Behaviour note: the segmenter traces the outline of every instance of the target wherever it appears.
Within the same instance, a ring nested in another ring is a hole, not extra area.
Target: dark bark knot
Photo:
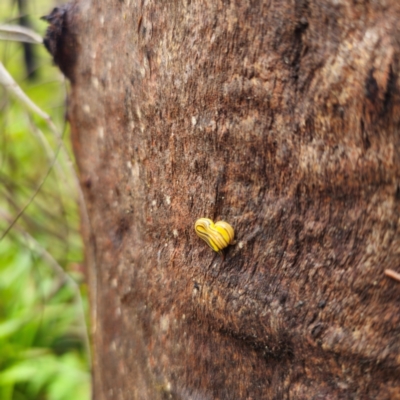
[[[72,25],[74,5],[69,3],[59,7],[55,7],[50,14],[41,18],[49,23],[44,40],[44,44],[46,48],[53,57],[54,62],[71,82],[74,83],[74,71],[77,59],[78,47],[76,36],[73,32]]]

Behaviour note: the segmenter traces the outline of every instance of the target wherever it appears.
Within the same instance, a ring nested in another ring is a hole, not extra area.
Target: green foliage
[[[3,40],[0,44],[0,60],[13,78],[36,105],[50,115],[60,133],[64,132],[63,146],[46,121],[33,114],[0,85],[0,238],[19,215],[14,225],[0,242],[0,400],[41,400],[84,400],[90,398],[89,356],[87,352],[87,337],[83,312],[87,313],[87,300],[86,287],[83,282],[82,261],[83,257],[82,244],[79,229],[78,196],[67,131],[64,125],[66,83],[42,45],[34,45],[38,67],[34,79],[28,79],[24,67],[24,57],[22,44]],[[55,4],[48,0],[27,1],[29,15],[34,30],[43,35],[47,26],[38,17],[49,12]],[[0,24],[18,24],[16,3],[11,1],[0,1]],[[20,211],[29,204],[20,216]]]

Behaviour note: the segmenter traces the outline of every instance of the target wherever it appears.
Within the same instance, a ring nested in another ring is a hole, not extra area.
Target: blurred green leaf
[[[29,361],[23,361],[8,368],[4,370],[0,373],[0,384],[4,385],[10,384],[14,384],[20,382],[26,381],[30,379],[35,375],[36,371],[36,367]]]
[[[0,340],[5,338],[8,336],[12,335],[20,329],[25,322],[25,318],[17,318],[1,323],[0,324]]]

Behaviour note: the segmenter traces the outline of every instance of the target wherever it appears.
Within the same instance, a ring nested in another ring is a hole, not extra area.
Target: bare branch
[[[32,30],[28,28],[23,27],[19,25],[12,25],[0,24],[0,40],[7,40],[23,42],[30,43],[38,44],[42,44],[43,40],[41,36]]]

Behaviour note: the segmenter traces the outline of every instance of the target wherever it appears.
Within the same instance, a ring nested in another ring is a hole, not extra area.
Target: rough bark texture
[[[300,0],[230,1],[214,0],[150,1],[82,0],[68,9],[63,35],[69,39],[61,46],[59,62],[73,83],[70,96],[69,117],[91,224],[86,240],[92,297],[95,359],[94,372],[95,399],[400,399],[400,284],[382,274],[385,268],[400,270],[400,98],[399,85],[400,29],[400,2],[396,0]],[[222,218],[234,225],[238,243],[229,248],[224,261],[197,238],[192,227],[198,217]]]

